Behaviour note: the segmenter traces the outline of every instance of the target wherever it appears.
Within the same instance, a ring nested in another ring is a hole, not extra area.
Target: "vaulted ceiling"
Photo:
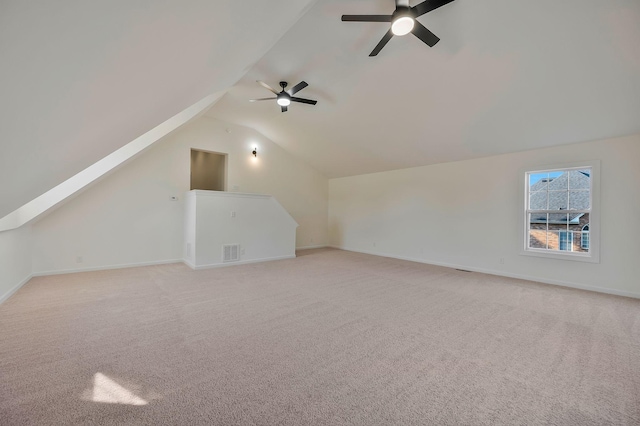
[[[208,95],[229,88],[272,46],[309,7],[313,0],[282,0],[266,2],[262,0],[196,0],[174,1],[142,0],[138,1],[122,0],[97,1],[3,0],[0,4],[0,168],[0,218],[72,176]]]
[[[382,23],[341,23],[341,14],[390,14],[394,9],[394,0],[244,0],[132,1],[116,0],[98,2],[30,0],[6,0],[0,3],[0,218],[211,93],[230,88],[227,94],[207,114],[254,128],[331,178],[511,152],[640,132],[640,3],[636,0],[566,0],[560,1],[458,0],[418,19],[442,39],[433,49],[411,36],[393,38],[375,59],[367,56],[388,28]],[[275,87],[283,79],[292,84],[305,80],[311,85],[298,95],[319,100],[317,107],[295,104],[283,115],[274,103],[249,103],[248,99],[269,96],[254,80],[263,80]]]
[[[548,0],[526,1],[500,0],[457,0],[418,19],[442,40],[431,49],[411,35],[393,38],[376,58],[367,56],[388,29],[389,24],[340,22],[341,14],[390,14],[394,9],[394,0],[318,0],[269,52],[210,110],[209,115],[253,127],[332,178],[539,148],[636,133],[640,132],[640,2],[636,0]],[[269,96],[254,80],[263,80],[275,87],[282,78],[292,85],[303,79],[311,85],[298,95],[319,100],[317,107],[293,104],[285,114],[272,102],[249,103],[248,99]]]

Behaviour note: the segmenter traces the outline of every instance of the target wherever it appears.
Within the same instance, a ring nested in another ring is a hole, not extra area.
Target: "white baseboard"
[[[329,247],[328,245],[324,244],[322,245],[316,245],[300,247],[296,247],[296,250],[301,250],[316,249]]]
[[[3,295],[0,296],[0,305],[8,299],[34,276],[33,274],[30,274],[15,286]]]
[[[255,263],[259,263],[278,260],[291,259],[297,257],[294,255],[287,255],[283,256],[279,256],[266,258],[262,258],[242,261],[223,263],[194,266],[191,262],[184,260],[183,261],[185,264],[195,270],[209,269],[216,268],[243,265]]]
[[[88,272],[106,270],[129,268],[136,267],[160,265],[165,264],[182,263],[183,259],[172,259],[168,260],[165,260],[146,262],[123,264],[109,265],[92,267],[68,269],[64,270],[42,271],[33,273],[33,277],[40,276],[57,275],[84,272]]]
[[[465,265],[447,263],[413,258],[388,254],[377,253],[368,251],[331,245],[329,247],[342,250],[403,260],[456,269],[462,269],[475,272],[512,278],[519,279],[571,288],[627,297],[640,299],[640,293],[629,292],[620,290],[592,286],[571,282],[559,280],[547,279],[521,274],[515,274],[507,272],[483,268],[472,267]]]

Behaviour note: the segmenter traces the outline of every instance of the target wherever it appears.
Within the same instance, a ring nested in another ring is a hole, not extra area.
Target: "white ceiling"
[[[1,0],[0,5],[0,198],[0,218],[38,196],[208,95],[231,87],[287,30],[315,0],[282,0],[266,2],[262,0],[185,0],[181,1],[129,0],[80,1],[74,0]]]
[[[386,30],[385,23],[341,23],[341,14],[389,14],[394,8],[393,0],[185,0],[181,1],[127,0],[94,1],[2,0],[0,8],[0,218],[28,202],[206,96],[233,86],[210,115],[257,129],[331,178],[469,158],[640,132],[640,2],[636,0],[536,0],[458,0],[419,19],[443,40],[431,49],[412,36],[392,39],[377,58],[367,56]],[[311,85],[298,95],[319,100],[317,107],[295,104],[283,115],[273,103],[249,104],[248,99],[270,95],[254,82],[259,78],[274,86],[283,78],[293,84],[303,79]]]
[[[390,14],[394,8],[394,0],[319,0],[242,79],[207,114],[254,128],[332,178],[478,157],[624,135],[640,132],[640,0],[548,0],[526,1],[502,0],[458,0],[418,19],[442,39],[431,49],[411,35],[393,38],[375,59],[367,56],[388,28],[384,23],[341,23],[341,14]],[[270,93],[254,82],[261,79],[276,88],[281,78],[293,85],[304,79],[311,85],[296,95],[319,100],[317,107],[294,103],[284,115],[272,102],[248,103],[251,98],[269,97]]]

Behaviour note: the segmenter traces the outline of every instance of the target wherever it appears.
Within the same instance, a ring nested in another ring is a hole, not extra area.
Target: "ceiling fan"
[[[257,83],[274,93],[276,97],[253,99],[249,101],[252,102],[267,100],[276,100],[277,104],[281,106],[281,111],[286,112],[291,102],[298,102],[312,105],[316,105],[318,101],[307,99],[292,96],[309,85],[303,80],[288,91],[284,91],[288,84],[289,83],[282,81],[279,83],[283,91],[278,92],[266,83],[258,80]]]
[[[416,20],[416,18],[445,5],[454,0],[426,0],[416,6],[410,7],[409,0],[396,0],[396,9],[392,15],[342,15],[342,21],[365,22],[391,22],[391,27],[376,46],[369,56],[376,56],[394,35],[403,36],[410,32],[432,48],[440,40],[438,37]]]

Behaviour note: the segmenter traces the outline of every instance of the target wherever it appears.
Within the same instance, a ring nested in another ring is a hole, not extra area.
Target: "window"
[[[588,251],[589,249],[589,226],[588,224],[583,227],[581,235],[581,248]]]
[[[524,229],[525,240],[523,254],[595,262],[599,262],[599,253],[594,248],[593,228],[594,214],[597,215],[597,204],[593,201],[598,199],[596,192],[599,186],[595,184],[600,164],[596,162],[588,162],[567,167],[549,168],[525,172]]]
[[[571,251],[572,249],[572,244],[571,232],[565,231],[559,231],[559,250],[567,251]]]

